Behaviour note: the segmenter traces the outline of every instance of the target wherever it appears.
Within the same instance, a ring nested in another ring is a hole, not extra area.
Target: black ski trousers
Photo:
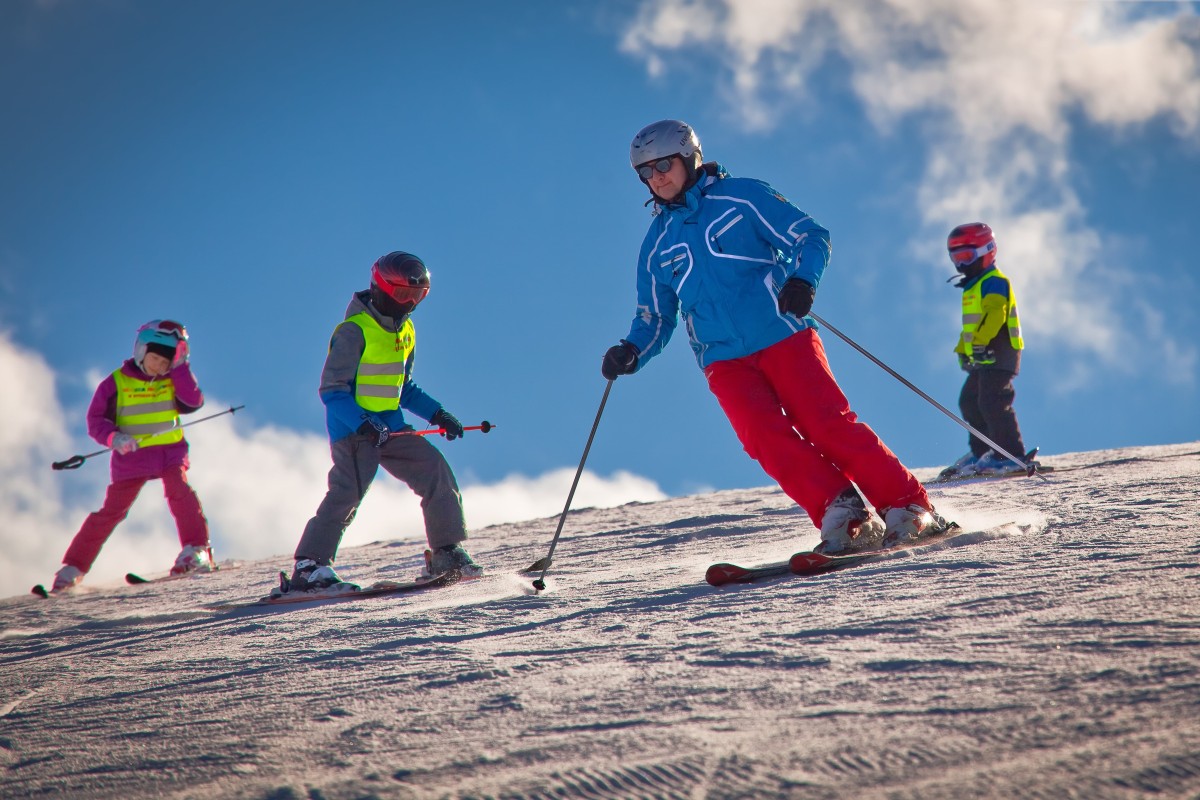
[[[959,407],[964,420],[1012,454],[1022,458],[1026,452],[1013,406],[1015,391],[1013,384],[1015,373],[1006,370],[988,369],[977,369],[968,373],[959,397]],[[977,457],[989,451],[990,446],[971,433],[969,439],[970,449]]]

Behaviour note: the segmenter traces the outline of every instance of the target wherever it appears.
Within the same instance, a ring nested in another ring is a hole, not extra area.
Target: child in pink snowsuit
[[[207,522],[197,496],[187,482],[188,448],[178,417],[201,408],[205,399],[190,368],[187,334],[183,326],[173,321],[154,320],[141,327],[134,341],[134,356],[99,383],[87,412],[88,434],[98,442],[112,448],[111,479],[102,507],[87,517],[67,550],[53,584],[53,591],[61,591],[81,581],[93,564],[106,540],[125,517],[147,481],[161,478],[169,507],[176,521],[182,549],[170,574],[212,569]]]

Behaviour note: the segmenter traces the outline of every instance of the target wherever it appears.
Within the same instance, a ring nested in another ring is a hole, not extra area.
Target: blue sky
[[[232,474],[258,451],[264,466],[206,504],[216,535],[236,541],[244,503],[284,553],[319,500],[327,460],[316,388],[329,334],[376,257],[396,248],[418,253],[432,269],[433,291],[418,313],[417,381],[465,422],[494,421],[497,431],[444,446],[462,482],[477,489],[475,520],[496,521],[525,507],[502,490],[519,484],[539,516],[559,511],[605,385],[597,370],[602,352],[627,332],[634,305],[634,259],[649,220],[645,192],[627,163],[628,141],[644,123],[675,116],[695,125],[706,153],[735,174],[763,178],[832,231],[833,258],[813,309],[951,409],[962,381],[953,354],[959,304],[943,242],[953,224],[983,218],[997,231],[1000,265],[1017,284],[1028,348],[1016,405],[1027,443],[1052,453],[1199,439],[1194,222],[1200,171],[1200,28],[1197,3],[877,3],[635,2],[427,3],[20,1],[0,5],[0,82],[5,100],[0,155],[0,358],[12,371],[0,405],[16,423],[0,436],[7,517],[54,530],[29,562],[55,561],[104,484],[103,465],[51,476],[47,461],[97,449],[84,435],[83,414],[96,382],[128,355],[134,331],[146,319],[171,316],[189,325],[195,369],[215,411],[237,402],[248,407],[225,432],[191,431],[196,482],[204,471]],[[641,374],[617,381],[588,462],[600,503],[770,483],[739,447],[682,340]],[[965,450],[965,432],[827,332],[831,365],[856,409],[911,467],[949,464]],[[271,508],[287,505],[287,522],[271,521]],[[307,477],[290,484],[279,474],[299,468]],[[170,532],[170,519],[143,523]]]

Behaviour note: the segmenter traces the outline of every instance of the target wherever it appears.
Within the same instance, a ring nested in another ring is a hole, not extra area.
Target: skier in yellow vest
[[[954,350],[967,377],[960,393],[959,404],[963,419],[1002,448],[1019,457],[1026,454],[1013,404],[1015,393],[1012,381],[1019,372],[1023,343],[1015,293],[1010,280],[995,266],[997,247],[991,227],[981,221],[956,226],[949,235],[947,244],[950,257],[962,277],[955,285],[962,290],[962,330]],[[1021,469],[972,433],[969,438],[970,451],[940,474],[941,479],[974,474],[994,474]]]
[[[124,520],[146,481],[161,478],[170,511],[175,518],[182,549],[170,571],[173,576],[213,568],[208,527],[199,500],[187,481],[188,445],[180,425],[180,415],[198,411],[205,399],[190,368],[188,337],[183,324],[168,320],[153,320],[140,327],[135,337],[133,357],[99,383],[87,412],[88,433],[94,440],[112,449],[110,468],[111,480],[102,507],[88,516],[70,544],[51,591],[62,591],[82,580],[116,526]]]
[[[447,441],[463,436],[463,425],[412,380],[416,332],[410,315],[430,291],[430,273],[420,258],[398,250],[382,257],[373,264],[370,288],[353,295],[342,322],[332,334],[319,390],[325,409],[333,463],[328,479],[328,492],[305,529],[294,555],[296,561],[290,580],[284,582],[283,591],[315,591],[337,586],[349,592],[358,588],[341,580],[332,567],[341,538],[380,466],[407,485],[421,498],[427,540],[431,551],[430,571],[434,574],[452,571],[469,578],[483,572],[461,545],[467,535],[460,494],[454,474],[440,451],[422,435],[393,435],[412,429],[403,416],[405,409],[443,429]]]

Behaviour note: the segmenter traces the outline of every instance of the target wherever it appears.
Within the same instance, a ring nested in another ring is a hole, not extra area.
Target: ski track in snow
[[[806,516],[773,487],[571,512],[541,594],[519,570],[545,555],[558,517],[476,530],[469,546],[489,575],[454,587],[333,604],[212,610],[204,606],[261,597],[289,559],[229,563],[217,574],[158,584],[103,586],[49,601],[23,595],[0,601],[0,796],[7,798],[408,798],[741,798],[939,800],[946,798],[1192,798],[1200,796],[1200,443],[1043,457],[1058,470],[1047,477],[965,483],[932,489],[940,511],[973,532],[828,575],[713,588],[702,579],[709,563],[775,561],[818,541]],[[344,550],[338,571],[358,582],[409,578],[420,569],[422,544],[395,540]]]

